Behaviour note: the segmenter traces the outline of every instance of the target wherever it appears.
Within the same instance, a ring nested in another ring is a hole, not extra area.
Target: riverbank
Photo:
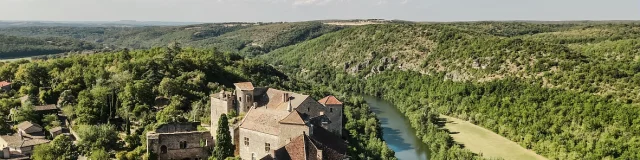
[[[534,151],[526,149],[516,143],[489,130],[466,121],[452,117],[440,115],[440,118],[446,119],[445,128],[449,130],[452,134],[451,135],[455,142],[464,145],[465,148],[470,150],[475,153],[484,155],[482,157],[493,158],[502,158],[508,160],[534,160],[546,160],[546,158],[535,153]]]

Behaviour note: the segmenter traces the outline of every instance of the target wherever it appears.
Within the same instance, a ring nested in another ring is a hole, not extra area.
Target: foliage
[[[90,160],[109,160],[110,158],[109,159],[109,154],[104,150],[100,149],[96,149],[91,151],[91,155],[89,157]]]
[[[34,106],[29,101],[25,101],[27,102],[23,104],[18,109],[14,109],[15,111],[13,117],[13,121],[18,123],[26,121],[37,122],[39,122],[37,115],[33,109]]]
[[[50,143],[36,146],[33,152],[32,158],[35,160],[74,160],[78,158],[78,153],[76,147],[73,143],[70,138],[65,135],[59,135],[53,139]]]
[[[228,119],[226,115],[222,114],[218,122],[218,127],[216,131],[216,140],[214,150],[211,158],[209,159],[215,159],[220,160],[225,159],[228,157],[233,157],[234,153],[234,145],[232,144],[232,140],[233,140],[230,134],[229,127]]]
[[[77,144],[80,152],[85,154],[94,152],[95,150],[104,151],[110,151],[119,148],[118,139],[119,141],[118,135],[113,125],[102,124],[104,125],[84,125],[80,126],[77,132],[80,139]]]

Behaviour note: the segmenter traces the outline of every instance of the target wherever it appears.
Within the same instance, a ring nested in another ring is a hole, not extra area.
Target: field
[[[509,160],[511,159],[516,160],[530,160],[534,159],[541,160],[547,159],[532,151],[528,150],[509,140],[491,131],[463,120],[447,116],[440,115],[440,118],[445,118],[446,120],[445,128],[450,130],[452,134],[451,135],[456,142],[465,146],[465,148],[470,150],[475,153],[481,154],[485,157],[490,158],[501,158]]]

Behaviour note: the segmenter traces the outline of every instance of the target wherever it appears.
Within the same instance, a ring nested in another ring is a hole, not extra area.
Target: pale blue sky
[[[397,19],[417,21],[466,21],[489,20],[640,20],[640,0],[0,0],[0,20],[36,20],[59,21],[114,21],[123,20],[156,21],[198,22],[257,21],[297,21],[327,19],[345,19],[368,18]]]

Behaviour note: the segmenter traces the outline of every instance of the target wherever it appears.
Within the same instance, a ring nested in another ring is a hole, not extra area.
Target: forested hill
[[[125,27],[67,27],[63,26],[53,27],[22,27],[0,28],[0,34],[10,35],[25,39],[25,37],[43,39],[47,38],[70,39],[84,43],[91,44],[95,44],[95,49],[105,50],[121,49],[125,48],[134,49],[147,49],[159,46],[164,46],[171,42],[177,42],[186,47],[213,48],[226,52],[232,52],[250,56],[262,54],[278,48],[290,45],[317,37],[325,33],[336,31],[343,27],[332,25],[326,25],[320,22],[298,22],[296,23],[227,23],[205,24],[182,26]],[[13,54],[11,57],[22,56],[44,55],[69,51],[70,50],[57,50],[53,49],[43,50],[39,52],[32,52],[30,51],[43,47],[21,41],[11,41],[16,43],[22,47],[11,50]],[[0,52],[0,58],[6,58],[2,56]]]
[[[96,48],[93,44],[68,38],[59,38],[55,37],[43,38],[19,37],[15,36],[9,36],[0,34],[0,59],[30,56],[34,56],[46,54],[52,54],[73,51],[77,51],[90,50]]]
[[[365,93],[380,96],[395,103],[401,111],[411,119],[412,126],[419,131],[419,135],[435,154],[429,155],[434,159],[465,156],[468,151],[461,150],[444,131],[438,129],[440,124],[439,114],[454,116],[489,129],[550,159],[640,159],[640,145],[640,85],[640,24],[628,23],[560,23],[479,22],[473,23],[385,24],[353,27],[324,35],[312,40],[276,50],[259,57],[293,76],[344,91]]]

